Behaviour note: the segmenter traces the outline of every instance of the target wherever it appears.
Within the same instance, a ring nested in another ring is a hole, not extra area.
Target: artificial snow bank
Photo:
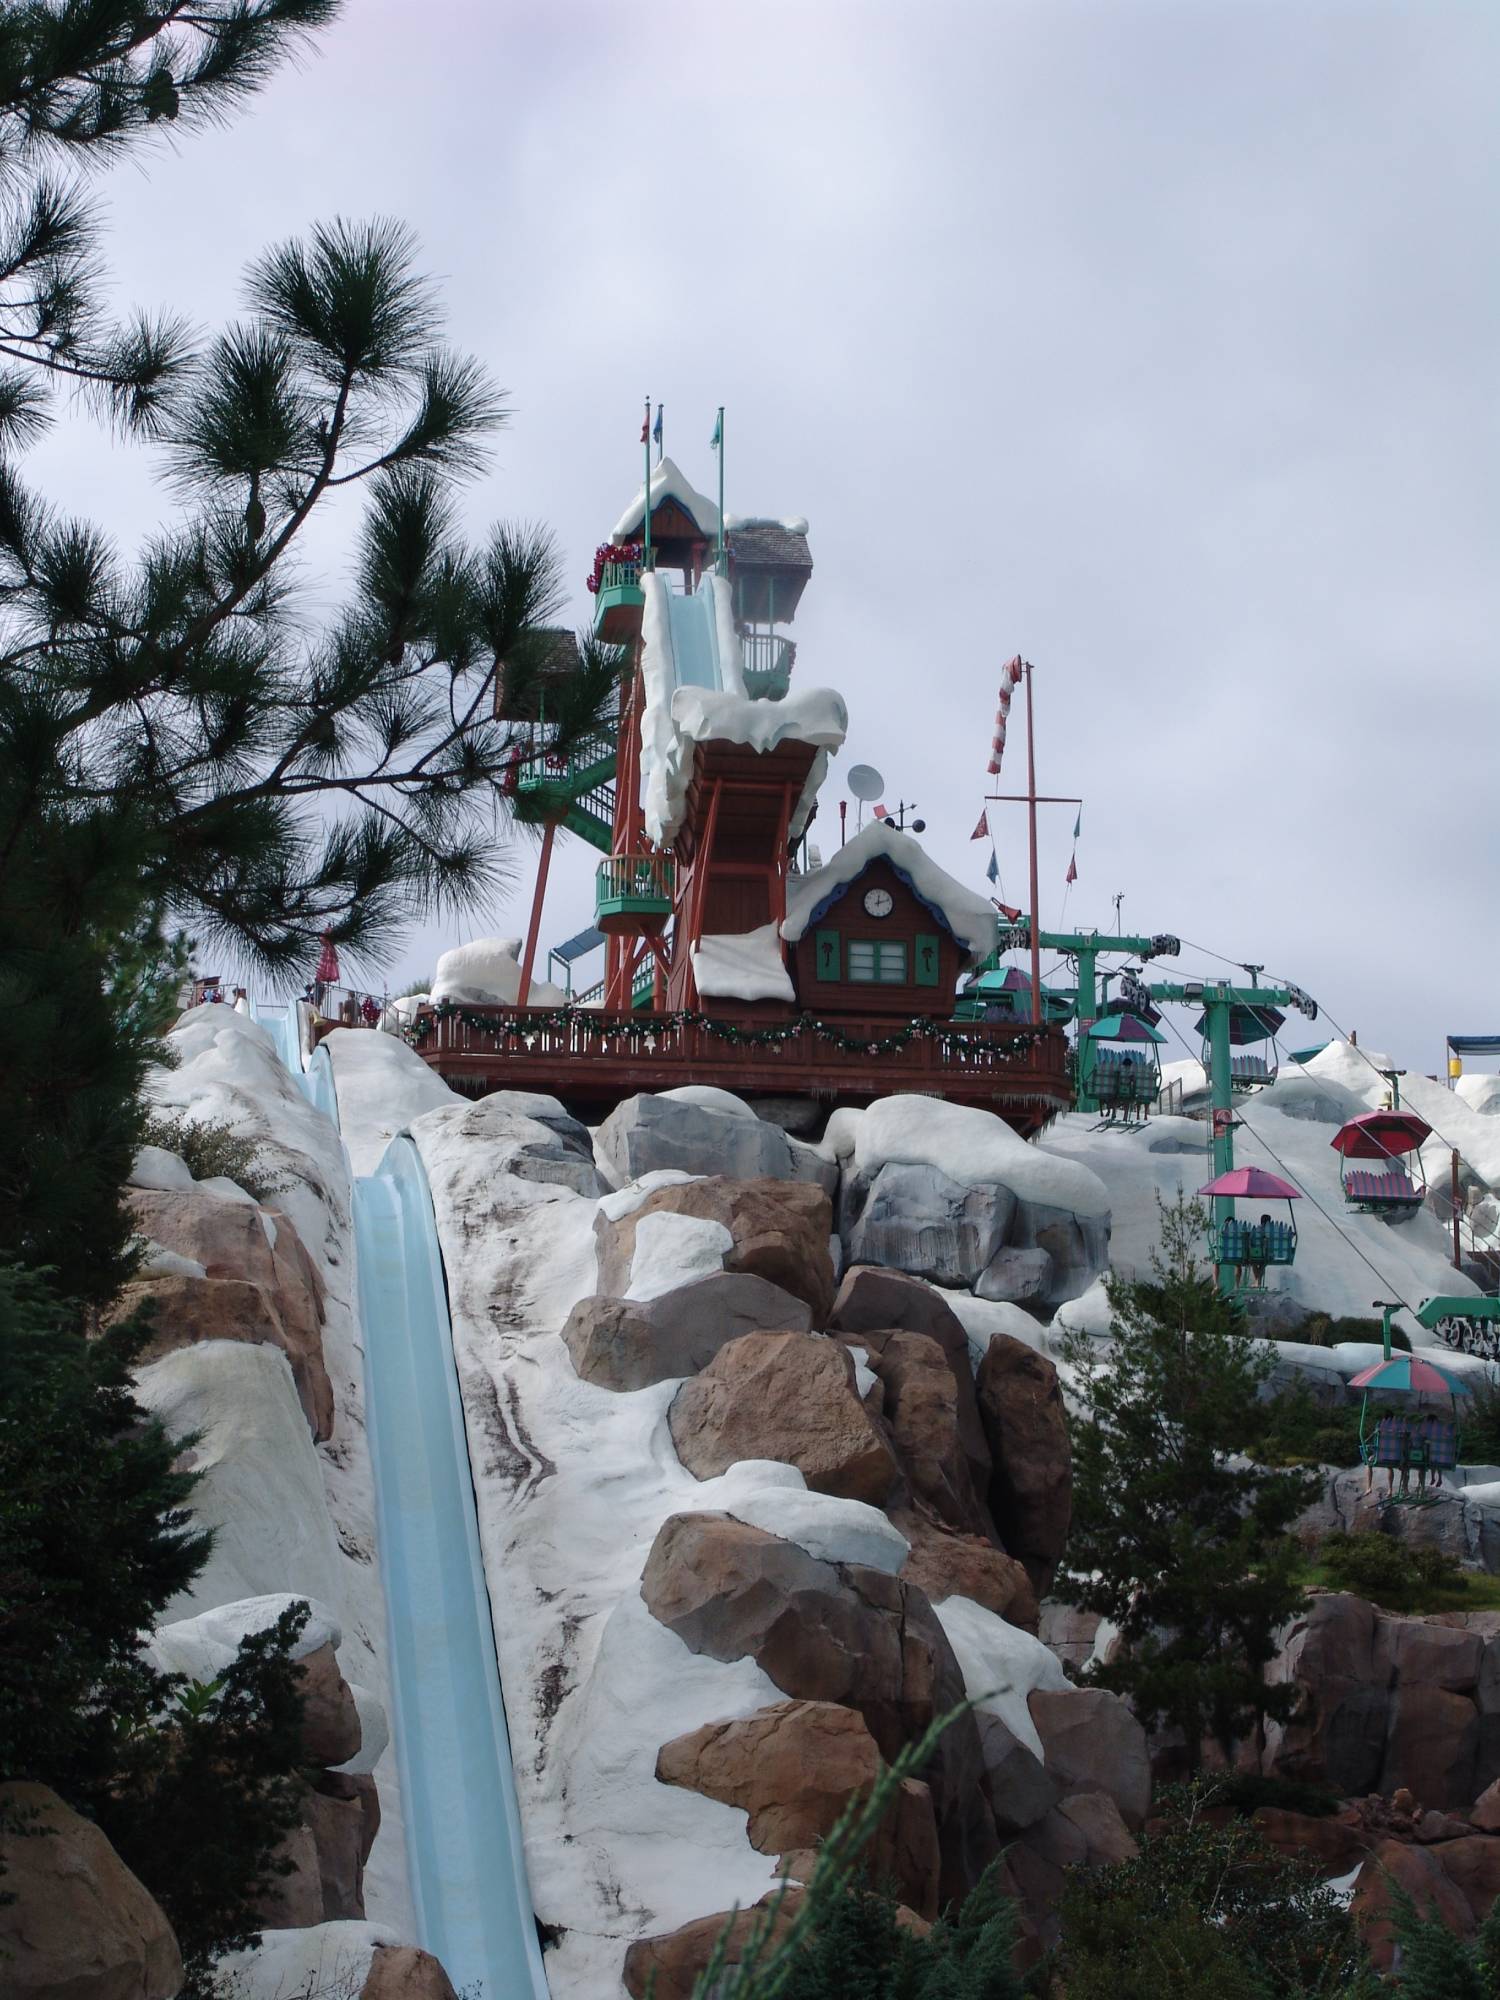
[[[1236,1101],[1235,1160],[1239,1166],[1257,1166],[1289,1179],[1303,1194],[1294,1207],[1298,1238],[1295,1265],[1267,1273],[1267,1291],[1309,1311],[1370,1319],[1376,1297],[1402,1299],[1414,1308],[1431,1295],[1474,1293],[1478,1287],[1451,1266],[1451,1235],[1427,1208],[1397,1224],[1346,1207],[1332,1138],[1345,1119],[1379,1102],[1385,1086],[1356,1051],[1336,1043],[1307,1066],[1296,1066],[1275,1083]],[[1112,1217],[1111,1267],[1119,1276],[1146,1276],[1160,1236],[1159,1202],[1173,1203],[1181,1192],[1191,1198],[1212,1176],[1208,1125],[1197,1119],[1157,1116],[1144,1126],[1096,1128],[1096,1121],[1077,1113],[1061,1117],[1048,1131],[1045,1150],[1089,1170],[1105,1188]],[[1426,1088],[1442,1101],[1428,1106],[1403,1082],[1402,1100],[1448,1129],[1464,1113],[1482,1128],[1493,1124],[1433,1084]],[[1061,1308],[1056,1324],[1095,1334],[1107,1330],[1108,1306],[1101,1289]],[[1415,1347],[1440,1347],[1442,1343],[1406,1313],[1397,1320]]]
[[[784,962],[775,923],[747,933],[707,935],[690,951],[694,976],[701,999],[726,998],[748,1001],[796,1002],[795,991]]]
[[[429,998],[433,1004],[450,1003],[478,1005],[515,1005],[519,994],[521,940],[485,938],[449,950],[439,957]],[[528,1005],[539,1007],[561,1006],[567,997],[563,990],[534,975],[529,984]]]
[[[1028,1143],[998,1116],[979,1109],[914,1095],[887,1097],[862,1110],[839,1110],[829,1119],[822,1148],[843,1167],[871,1180],[888,1164],[928,1166],[961,1186],[1001,1184],[1020,1200],[1061,1209],[1081,1217],[1098,1218],[1111,1214],[1110,1189],[1090,1164],[1057,1155],[1056,1150]]]
[[[147,1088],[154,1103],[196,1122],[220,1121],[260,1145],[262,1164],[286,1182],[271,1198],[293,1223],[325,1283],[322,1350],[335,1401],[335,1430],[326,1445],[313,1444],[285,1355],[277,1348],[219,1341],[181,1349],[139,1371],[138,1398],[176,1434],[202,1433],[189,1462],[203,1475],[193,1503],[195,1516],[218,1532],[205,1572],[166,1609],[166,1621],[174,1625],[249,1599],[289,1594],[311,1600],[340,1627],[339,1663],[345,1678],[389,1712],[386,1610],[376,1558],[373,1475],[365,1432],[363,1352],[356,1311],[349,1165],[337,1130],[306,1099],[264,1028],[229,1007],[206,1005],[187,1013],[168,1039],[179,1066],[154,1071]],[[396,1758],[387,1751],[374,1769],[383,1819],[364,1877],[367,1914],[413,1935]],[[147,1149],[138,1164],[141,1183],[247,1199],[228,1182],[186,1183],[158,1149]],[[391,1037],[365,1037],[399,1051]]]
[[[319,1044],[326,1049],[332,1065],[340,1112],[340,1130],[355,1176],[373,1175],[392,1138],[408,1129],[413,1120],[427,1111],[459,1101],[446,1083],[405,1042],[359,1029],[334,1029]]]

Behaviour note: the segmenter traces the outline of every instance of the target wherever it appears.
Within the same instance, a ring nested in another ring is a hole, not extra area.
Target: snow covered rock
[[[972,1287],[1002,1244],[1016,1205],[1011,1191],[997,1185],[979,1187],[961,1184],[931,1165],[885,1163],[870,1180],[845,1174],[840,1193],[839,1230],[850,1262],[894,1268],[948,1287]]]
[[[485,938],[443,952],[437,963],[430,996],[435,1006],[446,1002],[475,1005],[515,1005],[518,997],[520,972],[520,939]],[[563,1005],[567,997],[563,990],[533,975],[528,992],[527,1006],[546,1008]]]
[[[1018,1200],[1008,1242],[1016,1249],[1045,1251],[1050,1260],[1049,1286],[1043,1296],[1046,1303],[1055,1306],[1080,1297],[1109,1266],[1110,1224],[1108,1215],[1077,1213],[1050,1203],[1023,1198]]]
[[[761,1852],[785,1855],[813,1849],[830,1833],[852,1798],[869,1795],[883,1768],[879,1751],[864,1721],[854,1710],[830,1702],[789,1700],[740,1719],[705,1725],[662,1746],[655,1771],[661,1783],[683,1786],[746,1811],[750,1843]],[[873,1880],[894,1882],[899,1901],[930,1919],[937,1915],[939,1845],[930,1792],[925,1784],[908,1779],[873,1840],[866,1864]]]
[[[1003,1185],[1020,1200],[1041,1204],[1075,1215],[1108,1218],[1111,1201],[1102,1179],[1088,1167],[1027,1142],[999,1117],[979,1109],[918,1096],[892,1096],[861,1110],[839,1110],[832,1115],[824,1136],[823,1146],[849,1170],[871,1180],[886,1163],[931,1166],[965,1186]]]
[[[182,1984],[183,1967],[176,1939],[164,1913],[96,1825],[78,1815],[44,1784],[20,1782],[7,1785],[0,1797],[0,1873],[8,1899],[0,1923],[6,1994],[13,2000],[171,2000]],[[35,1816],[22,1832],[11,1830],[11,1816]]]
[[[1033,1349],[1001,1333],[992,1336],[976,1380],[977,1399],[993,1465],[988,1492],[990,1512],[1005,1549],[1025,1564],[1040,1595],[1046,1591],[1065,1548],[1071,1516],[1072,1463],[1067,1421],[1055,1365]]]
[[[337,1028],[326,1035],[319,1046],[327,1050],[338,1096],[340,1129],[355,1174],[373,1174],[393,1137],[409,1128],[412,1120],[428,1111],[457,1102],[456,1095],[415,1051],[397,1037],[373,1035],[364,1029]]]
[[[680,1388],[669,1413],[671,1433],[680,1461],[699,1478],[714,1478],[740,1460],[782,1460],[798,1467],[811,1490],[878,1505],[886,1499],[899,1476],[895,1457],[858,1398],[851,1357],[840,1343],[816,1335],[785,1332],[746,1335],[723,1346],[706,1368]]]
[[[709,1364],[724,1345],[748,1334],[786,1331],[806,1333],[813,1317],[805,1303],[762,1278],[745,1273],[719,1272],[643,1301],[603,1297],[583,1298],[572,1310],[561,1332],[577,1371],[585,1381],[616,1391],[638,1390],[660,1382],[691,1376]]]
[[[664,1168],[698,1175],[719,1175],[741,1180],[794,1178],[792,1150],[786,1135],[773,1124],[669,1096],[644,1094],[623,1101],[595,1134],[598,1158],[622,1185]]]
[[[201,1477],[191,1502],[195,1525],[215,1529],[215,1542],[206,1567],[167,1609],[178,1618],[238,1600],[289,1590],[324,1604],[340,1605],[344,1589],[338,1548],[323,1492],[320,1468],[286,1358],[277,1348],[215,1341],[183,1349],[141,1370],[137,1380],[137,1399],[175,1435],[200,1434],[188,1460]]]
[[[1040,1757],[1043,1744],[1027,1704],[1036,1689],[1065,1690],[1070,1688],[1059,1662],[1035,1636],[1016,1628],[992,1612],[958,1595],[938,1606],[935,1612],[961,1669],[965,1693],[980,1711],[998,1715],[1018,1740]]]
[[[871,1569],[818,1562],[801,1550],[723,1515],[687,1514],[669,1518],[657,1534],[642,1576],[641,1594],[650,1612],[695,1652],[728,1661],[749,1655],[784,1693],[796,1699],[837,1701],[859,1710],[886,1759],[962,1698],[963,1675],[939,1620],[920,1591]],[[937,1816],[942,1856],[941,1895],[945,1900],[965,1892],[999,1850],[992,1814],[978,1783],[981,1755],[972,1714],[964,1714],[944,1734],[925,1773]]]
[[[723,1225],[731,1242],[723,1257],[723,1269],[756,1275],[805,1301],[820,1325],[833,1301],[834,1281],[829,1245],[832,1218],[830,1205],[822,1190],[803,1182],[765,1179],[738,1181],[717,1176],[653,1190],[639,1207],[613,1222],[602,1213],[597,1221],[599,1288],[605,1295],[640,1296],[632,1282],[638,1230],[649,1216],[664,1214],[692,1216]]]
[[[185,1161],[179,1155],[153,1145],[140,1147],[135,1156],[131,1171],[129,1185],[134,1188],[173,1191],[191,1189],[194,1185],[193,1176]]]
[[[233,2000],[300,2000],[300,1996],[325,1996],[327,2000],[453,2000],[453,1990],[436,1958],[400,1941],[400,1932],[388,1926],[360,1921],[333,1921],[295,1929],[263,1928],[257,1945],[225,1955],[215,1967]]]

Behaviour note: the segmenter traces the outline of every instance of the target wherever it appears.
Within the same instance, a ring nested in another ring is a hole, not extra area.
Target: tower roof
[[[718,535],[719,511],[715,502],[698,492],[687,479],[673,459],[664,456],[650,473],[650,505],[653,512],[665,500],[674,500],[691,518],[705,538]],[[643,529],[646,506],[646,492],[638,488],[633,501],[612,529],[612,539],[617,542],[629,540]]]

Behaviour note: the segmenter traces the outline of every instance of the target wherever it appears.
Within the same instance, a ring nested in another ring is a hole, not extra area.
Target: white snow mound
[[[962,1186],[997,1182],[1011,1189],[1019,1199],[1055,1207],[1082,1216],[1104,1216],[1110,1212],[1109,1192],[1096,1173],[1074,1161],[1063,1159],[1024,1140],[998,1116],[983,1110],[919,1096],[903,1095],[882,1099],[863,1110],[840,1109],[833,1114],[824,1136],[823,1149],[870,1179],[887,1163],[928,1165]]]

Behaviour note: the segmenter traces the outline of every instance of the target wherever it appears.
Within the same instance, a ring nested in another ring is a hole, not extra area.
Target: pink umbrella
[[[1378,1388],[1400,1392],[1446,1395],[1469,1394],[1468,1385],[1451,1377],[1435,1365],[1415,1355],[1397,1354],[1370,1365],[1350,1379],[1350,1387]]]
[[[1285,1180],[1257,1167],[1240,1167],[1220,1175],[1197,1191],[1200,1196],[1220,1198],[1272,1199],[1293,1200],[1301,1198],[1299,1191]]]

